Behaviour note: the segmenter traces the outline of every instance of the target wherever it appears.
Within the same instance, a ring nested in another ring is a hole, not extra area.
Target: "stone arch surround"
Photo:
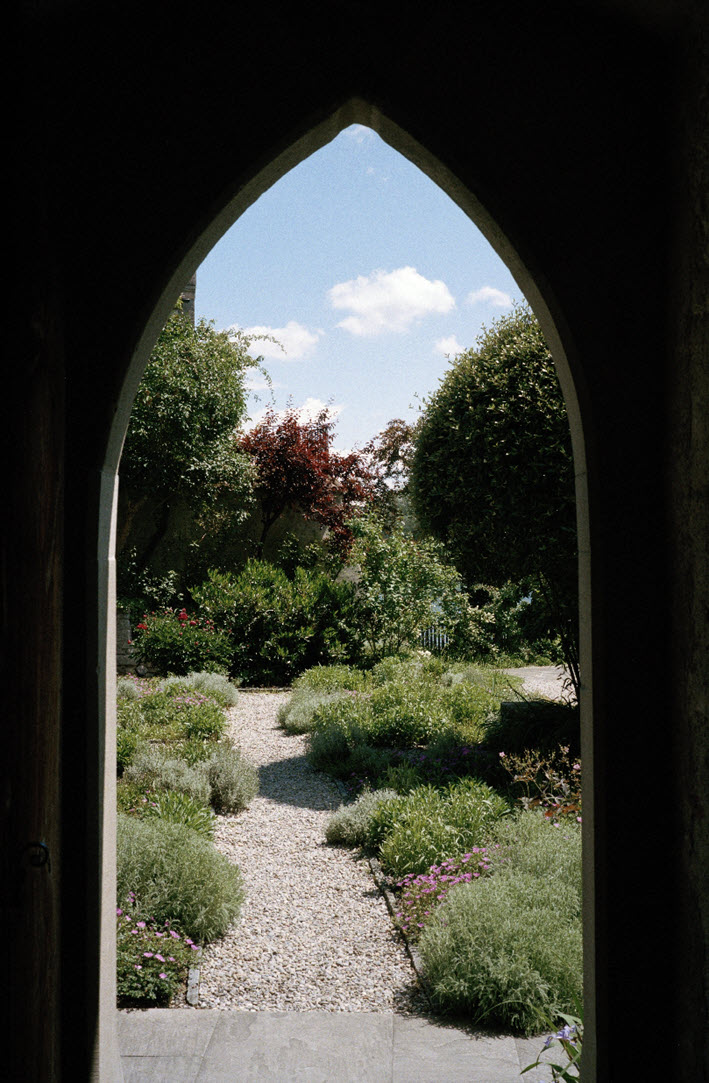
[[[586,1008],[596,1045],[585,1070],[587,1079],[642,1078],[707,1079],[706,1015],[707,839],[706,655],[708,414],[706,279],[706,54],[699,8],[688,3],[674,22],[663,18],[662,4],[542,5],[520,20],[511,6],[461,15],[460,5],[444,4],[426,15],[352,2],[295,13],[280,5],[237,13],[215,3],[196,15],[178,3],[168,24],[156,4],[122,5],[110,34],[83,5],[36,6],[23,27],[28,63],[17,222],[12,309],[18,334],[3,405],[12,528],[3,540],[2,593],[7,630],[22,611],[24,635],[6,646],[9,743],[2,775],[11,843],[2,912],[14,936],[9,960],[14,990],[10,1047],[23,1059],[22,1079],[117,1079],[110,1032],[110,988],[100,994],[99,931],[112,920],[111,847],[103,848],[102,817],[111,807],[111,753],[97,720],[111,705],[105,617],[110,601],[110,506],[117,449],[129,387],[171,301],[227,219],[299,156],[350,112],[376,127],[462,203],[476,195],[473,217],[504,254],[552,337],[555,355],[567,363],[583,423],[588,471],[588,560],[584,668],[593,674],[593,727],[585,726],[586,760],[594,759],[594,831],[586,841],[587,960],[595,977]],[[50,846],[51,868],[15,860],[37,838]],[[626,1040],[627,1029],[650,1036],[645,1050]],[[671,876],[653,877],[659,854],[667,855]],[[637,807],[631,828],[622,815],[627,803]]]

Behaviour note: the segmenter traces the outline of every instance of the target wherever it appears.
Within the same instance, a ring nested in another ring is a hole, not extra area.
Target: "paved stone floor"
[[[475,1032],[417,1018],[385,1013],[280,1012],[152,1009],[144,1011],[118,1013],[118,1035],[125,1083],[289,1083],[464,1083],[517,1083],[521,1069],[534,1060],[544,1041],[540,1038],[528,1039]],[[536,1069],[521,1078],[529,1083],[538,1083],[551,1077],[541,1069]]]

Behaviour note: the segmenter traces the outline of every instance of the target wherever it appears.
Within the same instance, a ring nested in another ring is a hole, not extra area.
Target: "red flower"
[[[147,625],[144,623],[140,623],[136,626],[136,630],[147,630]]]

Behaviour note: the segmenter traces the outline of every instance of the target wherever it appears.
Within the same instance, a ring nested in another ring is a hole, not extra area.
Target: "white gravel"
[[[414,971],[365,860],[356,858],[351,851],[329,846],[324,841],[324,824],[342,799],[333,782],[310,767],[305,758],[305,737],[287,735],[276,725],[276,713],[288,693],[240,693],[238,705],[229,711],[230,737],[260,770],[260,793],[244,813],[218,817],[214,840],[219,850],[241,867],[248,895],[240,919],[222,940],[206,947],[202,957],[199,992],[199,1007],[248,1010],[420,1013],[427,1009]]]

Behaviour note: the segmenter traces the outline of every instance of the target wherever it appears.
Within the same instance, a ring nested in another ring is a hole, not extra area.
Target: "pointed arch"
[[[593,778],[590,555],[586,441],[580,406],[582,391],[578,369],[572,373],[574,345],[560,307],[529,252],[524,254],[471,190],[447,165],[371,102],[352,96],[321,120],[305,122],[301,133],[273,145],[273,156],[232,192],[217,210],[198,211],[193,241],[185,246],[164,281],[156,283],[156,299],[136,341],[115,406],[98,487],[98,574],[97,681],[96,696],[100,718],[99,751],[101,763],[103,821],[96,851],[100,854],[100,918],[99,1040],[95,1055],[99,1078],[111,1078],[118,1055],[115,1032],[115,742],[116,738],[115,689],[115,606],[116,600],[115,545],[119,461],[135,394],[155,341],[185,283],[189,281],[201,262],[238,218],[286,173],[338,136],[344,128],[357,123],[375,131],[384,141],[422,171],[463,210],[508,267],[538,319],[554,359],[569,419],[575,468],[579,570],[582,753],[584,761],[584,927],[587,1018],[586,1065],[593,1056],[593,1005],[594,1001],[593,940]]]

